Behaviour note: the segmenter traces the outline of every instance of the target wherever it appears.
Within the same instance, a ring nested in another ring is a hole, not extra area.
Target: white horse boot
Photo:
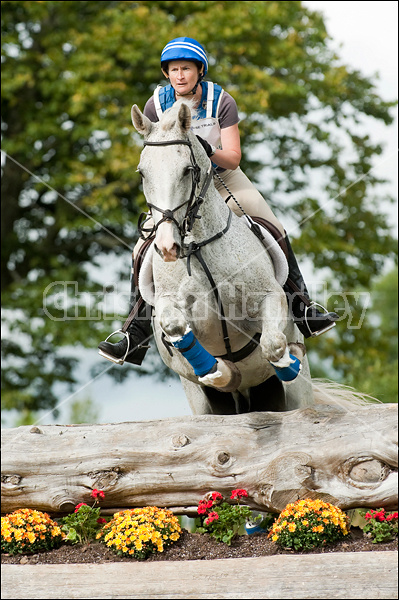
[[[288,236],[284,238],[288,251],[288,260],[289,272],[288,279],[283,288],[287,296],[288,304],[296,325],[305,338],[318,336],[333,328],[339,317],[335,312],[329,312],[320,305],[311,301],[307,288],[290,243]],[[324,312],[319,311],[317,306],[323,308]]]

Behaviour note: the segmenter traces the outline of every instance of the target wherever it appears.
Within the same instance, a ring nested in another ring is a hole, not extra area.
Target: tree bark
[[[18,508],[29,507],[57,514],[70,513],[79,502],[90,503],[93,488],[105,490],[105,499],[100,505],[107,509],[152,505],[170,508],[176,512],[192,514],[203,495],[214,489],[229,497],[234,488],[244,488],[249,492],[248,504],[255,509],[279,513],[289,503],[301,498],[320,498],[344,509],[370,507],[393,509],[398,504],[397,483],[396,403],[355,407],[349,411],[339,407],[319,406],[282,413],[265,412],[223,416],[215,415],[183,417],[141,422],[70,426],[61,425],[29,426],[2,430],[2,512],[9,512]]]

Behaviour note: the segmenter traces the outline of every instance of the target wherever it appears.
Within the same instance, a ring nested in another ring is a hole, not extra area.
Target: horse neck
[[[192,239],[198,243],[210,237],[223,230],[226,226],[230,210],[226,205],[221,196],[217,191],[212,180],[204,199],[204,201],[199,210],[198,214],[201,218],[195,220],[192,231]]]

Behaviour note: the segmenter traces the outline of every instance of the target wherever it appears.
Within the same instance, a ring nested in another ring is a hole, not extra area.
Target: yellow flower
[[[14,536],[17,541],[18,541],[22,540],[24,533],[22,530],[17,530],[14,532]]]
[[[288,529],[290,532],[294,532],[296,529],[296,524],[294,523],[289,523],[288,528]]]

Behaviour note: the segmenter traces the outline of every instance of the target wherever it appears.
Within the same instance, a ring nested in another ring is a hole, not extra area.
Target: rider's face
[[[177,95],[184,95],[189,94],[194,87],[198,80],[199,75],[199,71],[195,63],[190,61],[172,61],[169,62],[167,75],[170,79],[171,84]]]

